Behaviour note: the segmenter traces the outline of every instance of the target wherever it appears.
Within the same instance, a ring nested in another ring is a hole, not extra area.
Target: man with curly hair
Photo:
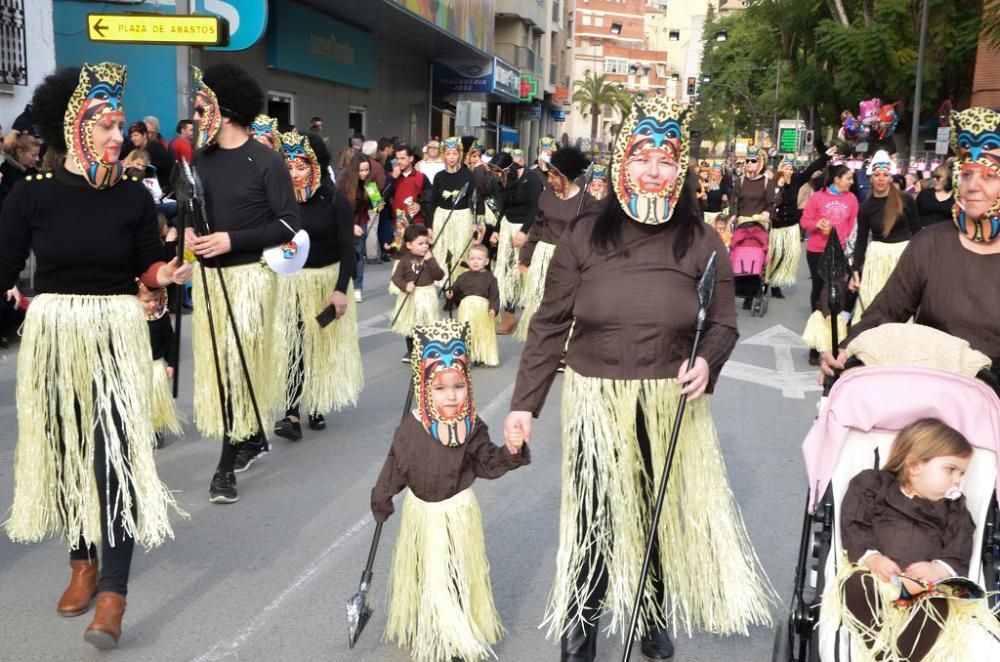
[[[262,110],[265,96],[256,81],[241,67],[224,61],[195,74],[195,120],[198,124],[196,152],[193,163],[203,182],[209,233],[199,235],[188,227],[187,244],[200,259],[200,266],[194,286],[195,308],[193,336],[195,363],[195,422],[202,436],[223,438],[222,454],[210,487],[210,502],[226,504],[238,501],[235,473],[243,471],[271,449],[261,426],[264,417],[283,408],[284,395],[281,380],[273,379],[283,368],[283,358],[273,345],[273,314],[277,289],[276,274],[261,263],[262,250],[289,242],[301,226],[291,178],[279,153],[249,138],[247,127]],[[246,363],[245,368],[237,345],[240,340]],[[224,300],[223,281],[228,291],[228,302]],[[227,315],[227,305],[232,304],[232,318]],[[214,315],[210,326],[208,312]]]

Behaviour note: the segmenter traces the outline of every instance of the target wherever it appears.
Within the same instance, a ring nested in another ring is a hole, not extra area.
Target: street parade
[[[182,3],[2,0],[6,39],[0,47],[0,431],[0,661],[121,659],[131,661],[620,662],[987,662],[1000,660],[1000,275],[1000,3],[993,0],[537,0],[198,0]]]

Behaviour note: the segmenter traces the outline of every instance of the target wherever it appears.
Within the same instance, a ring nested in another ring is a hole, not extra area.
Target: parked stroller
[[[833,386],[803,444],[809,487],[789,615],[786,623],[777,629],[773,657],[774,662],[829,662],[856,660],[861,642],[852,641],[845,628],[838,628],[820,618],[824,589],[835,581],[841,556],[839,505],[853,476],[863,470],[882,466],[897,432],[910,423],[923,417],[935,417],[962,432],[976,448],[964,479],[963,494],[977,526],[968,576],[988,591],[991,609],[997,607],[1000,597],[1000,536],[997,501],[1000,454],[1000,407],[994,374],[983,370],[976,379],[940,369],[906,365],[863,365],[845,371]],[[969,649],[962,662],[1000,660],[1000,643],[984,632],[975,629],[969,633]],[[911,327],[905,334],[926,348],[944,336],[954,345],[956,339],[918,325],[890,325]],[[959,359],[968,374],[975,374],[976,362]],[[880,329],[864,333],[856,342]]]
[[[736,297],[750,300],[751,315],[763,317],[767,311],[769,290],[765,281],[769,242],[767,221],[756,217],[738,217],[729,246],[734,279]]]

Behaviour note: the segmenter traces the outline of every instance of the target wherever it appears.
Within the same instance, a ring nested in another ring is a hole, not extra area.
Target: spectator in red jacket
[[[190,119],[183,119],[178,122],[176,129],[176,135],[170,146],[171,151],[175,160],[191,162],[193,155],[193,145],[195,125],[194,121]]]

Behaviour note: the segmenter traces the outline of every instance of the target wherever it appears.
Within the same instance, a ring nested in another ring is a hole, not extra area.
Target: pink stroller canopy
[[[809,511],[827,488],[850,430],[897,432],[919,418],[935,417],[960,431],[973,446],[997,452],[997,489],[1000,494],[1000,400],[990,388],[977,380],[948,372],[919,367],[878,366],[859,368],[845,372],[832,389],[829,397],[805,439],[802,447],[811,493]]]

